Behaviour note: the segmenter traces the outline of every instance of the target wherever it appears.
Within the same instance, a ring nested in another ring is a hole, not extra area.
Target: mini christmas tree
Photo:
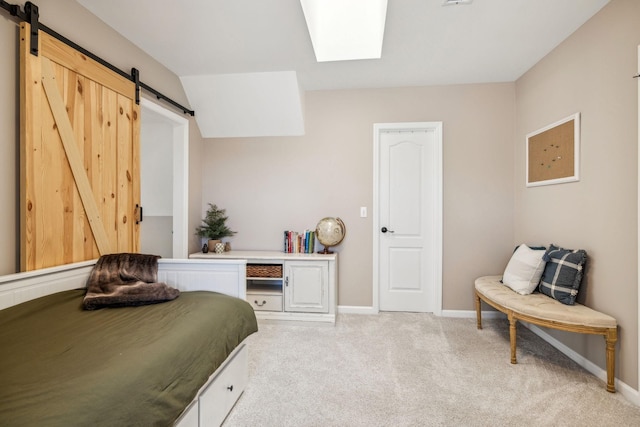
[[[196,234],[201,237],[205,237],[211,240],[221,240],[222,238],[234,235],[236,232],[229,229],[226,224],[227,216],[225,216],[226,210],[217,208],[217,205],[209,203],[209,209],[207,210],[205,218],[202,220],[203,224],[196,228]]]

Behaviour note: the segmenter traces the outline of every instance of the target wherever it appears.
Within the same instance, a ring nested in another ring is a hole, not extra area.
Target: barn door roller
[[[38,47],[39,19],[39,10],[37,6],[30,2],[26,2],[24,7],[27,21],[30,25],[30,53],[37,57],[39,52]]]
[[[38,30],[40,29],[39,20],[39,11],[38,6],[30,2],[26,2],[24,6],[24,12],[21,11],[19,5],[10,4],[3,0],[0,0],[0,7],[9,12],[10,15],[18,18],[22,21],[28,22],[31,26],[30,39],[30,54],[37,56],[39,52],[38,47]]]

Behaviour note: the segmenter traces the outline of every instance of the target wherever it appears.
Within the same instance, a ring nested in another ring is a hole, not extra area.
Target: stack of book
[[[290,231],[284,231],[284,253],[313,253],[315,248],[315,231],[307,230],[302,232]]]

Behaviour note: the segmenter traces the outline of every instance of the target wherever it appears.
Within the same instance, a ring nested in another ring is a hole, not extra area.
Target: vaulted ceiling
[[[548,53],[603,7],[610,0],[475,0],[469,5],[443,6],[443,0],[389,0],[381,59],[317,63],[299,0],[135,0],[76,0],[117,31],[179,76],[210,76],[211,81],[220,83],[216,76],[242,74],[260,76],[264,81],[265,73],[271,73],[279,79],[286,73],[293,76],[301,92],[315,90],[458,84],[514,81]]]

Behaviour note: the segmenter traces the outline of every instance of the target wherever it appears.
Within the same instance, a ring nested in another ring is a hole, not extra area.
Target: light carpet
[[[445,318],[415,313],[382,313],[378,315],[339,314],[336,326],[264,321],[259,324],[259,332],[249,338],[250,378],[247,388],[223,426],[563,426],[640,426],[640,409],[618,393],[612,394],[605,391],[605,384],[524,327],[518,327],[518,365],[510,364],[508,322],[501,319],[483,320],[484,330],[477,330],[475,319]]]

